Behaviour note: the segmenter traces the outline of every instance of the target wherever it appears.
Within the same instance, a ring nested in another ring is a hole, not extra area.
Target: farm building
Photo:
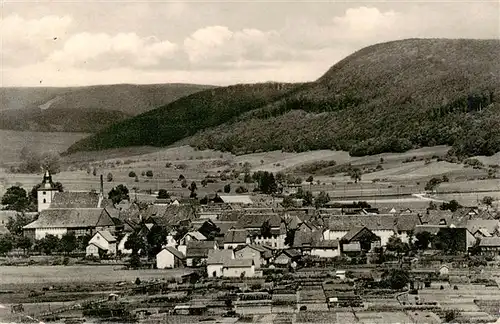
[[[179,251],[171,246],[167,246],[162,249],[156,256],[156,266],[158,269],[173,268],[178,268],[183,267],[185,258],[184,254]]]
[[[352,254],[356,254],[362,252],[368,252],[372,250],[375,246],[380,246],[380,238],[372,232],[372,231],[365,227],[354,227],[343,237],[339,240],[340,249],[342,253]]]
[[[276,256],[273,261],[274,264],[284,266],[289,265],[297,259],[300,258],[301,254],[297,249],[288,249],[286,250],[281,250]]]
[[[206,240],[206,238],[203,234],[198,231],[190,231],[183,236],[179,242],[180,245],[187,245],[187,242],[191,241],[189,240],[201,241]]]
[[[480,239],[479,243],[479,247],[481,255],[497,256],[500,255],[500,237],[484,237]]]
[[[223,266],[227,261],[235,258],[234,251],[225,249],[223,250],[208,250],[207,267],[207,271],[208,277],[212,277],[214,278],[223,276]]]
[[[86,256],[94,256],[99,257],[99,251],[106,254],[111,255],[116,255],[117,249],[117,241],[115,237],[107,230],[98,231],[90,240],[86,249]]]

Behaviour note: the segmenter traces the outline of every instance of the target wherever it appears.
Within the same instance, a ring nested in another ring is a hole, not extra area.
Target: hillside
[[[275,83],[255,84],[237,85],[203,91],[180,99],[170,104],[116,124],[91,137],[83,139],[69,148],[68,153],[79,151],[97,150],[130,146],[140,146],[144,145],[157,146],[166,146],[195,134],[201,130],[220,125],[224,123],[234,121],[239,116],[244,113],[261,107],[267,103],[278,99],[292,89],[298,85]]]
[[[109,85],[66,88],[0,88],[0,129],[43,131],[68,131],[95,132],[114,123],[172,102],[182,97],[211,87],[212,86],[181,84],[164,84],[142,85],[121,84],[117,85]]]
[[[201,148],[211,148],[240,153],[281,149],[289,151],[303,151],[319,149],[347,150],[354,156],[375,154],[383,152],[401,152],[421,146],[448,145],[453,146],[452,152],[458,155],[491,155],[500,150],[500,107],[498,102],[500,87],[500,40],[410,39],[379,44],[365,48],[341,60],[315,82],[292,87],[288,93],[278,96],[269,96],[267,102],[256,102],[242,110],[234,111],[233,118],[216,119],[213,123],[193,124],[188,132],[181,132],[172,137],[159,129],[175,128],[174,119],[160,118],[166,107],[116,125],[93,137],[82,141],[71,147],[70,151],[89,150],[135,145],[167,145],[199,131],[186,142]],[[122,139],[127,127],[141,124],[145,118],[151,119],[149,128]],[[217,112],[228,103],[222,97],[215,96],[204,98]],[[181,100],[171,104],[183,106],[187,115],[198,110],[195,103]],[[238,92],[232,100],[237,101],[242,94]],[[219,94],[227,91],[221,88]]]

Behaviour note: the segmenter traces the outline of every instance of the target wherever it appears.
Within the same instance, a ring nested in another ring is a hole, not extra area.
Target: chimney
[[[103,181],[103,176],[101,173],[100,178],[100,194],[104,196]]]

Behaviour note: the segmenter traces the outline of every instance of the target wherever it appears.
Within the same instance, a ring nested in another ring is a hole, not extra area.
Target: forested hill
[[[121,120],[137,115],[174,101],[184,96],[213,87],[204,85],[186,84],[153,84],[147,85],[117,84],[80,87],[70,87],[60,88],[42,87],[30,88],[14,87],[0,88],[0,129],[47,131],[68,131],[95,132]]]
[[[196,134],[187,140],[190,144],[203,148],[212,148],[239,153],[280,149],[299,151],[329,148],[347,150],[353,155],[360,155],[404,151],[413,147],[438,145],[442,144],[453,145],[455,155],[492,154],[500,150],[500,77],[500,40],[409,39],[379,44],[362,49],[334,65],[317,81],[302,85],[282,87],[278,92],[251,100],[247,91],[234,91],[227,101],[228,88],[217,89],[212,96],[191,96],[112,127],[73,146],[70,151],[91,150],[134,145],[168,145],[182,138]],[[187,127],[180,127],[179,119],[164,118],[172,108],[185,111],[186,116],[200,114],[199,100],[211,107],[206,113],[208,120],[202,123],[194,122]],[[126,133],[127,127],[136,127],[148,119],[151,127],[136,134]],[[236,102],[245,103],[237,109],[226,108]],[[176,136],[162,130],[173,128],[179,132]]]

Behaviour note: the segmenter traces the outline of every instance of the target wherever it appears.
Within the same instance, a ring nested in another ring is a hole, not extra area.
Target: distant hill
[[[350,151],[351,155],[367,155],[385,152],[400,152],[421,146],[452,145],[455,155],[491,155],[500,150],[500,40],[409,39],[374,45],[363,49],[347,57],[333,66],[315,82],[281,88],[279,92],[251,101],[248,91],[230,91],[231,87],[218,89],[209,97],[206,92],[193,95],[113,126],[72,146],[69,151],[92,150],[137,145],[169,145],[180,139],[200,148],[211,148],[240,153],[281,149],[289,151],[304,151],[318,149],[337,149]],[[191,122],[189,128],[180,127],[179,118],[170,116],[171,111],[177,111],[182,107],[184,119],[194,115],[199,122]],[[201,101],[210,108],[206,113],[206,118],[199,118]],[[243,105],[232,109],[235,102]],[[128,132],[135,128],[140,132]],[[253,87],[247,84],[247,90]],[[141,127],[148,124],[149,128]]]
[[[184,96],[212,87],[213,86],[182,84],[164,84],[142,85],[121,84],[117,85],[109,85],[82,87],[56,88],[0,88],[0,129],[47,131],[66,131],[95,132],[114,123],[145,112],[176,100]]]

